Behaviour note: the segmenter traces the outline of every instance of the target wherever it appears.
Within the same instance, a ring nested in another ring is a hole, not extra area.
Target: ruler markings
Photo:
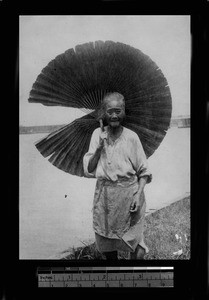
[[[105,274],[99,273],[91,273],[89,274],[67,274],[45,275],[43,274],[39,275],[39,281],[67,281],[72,280],[70,281],[79,280],[108,280],[106,279],[112,280],[116,280],[118,279],[123,280],[127,279],[131,280],[136,279],[173,279],[173,273],[122,273],[103,273]]]
[[[38,274],[38,286],[41,287],[108,287],[173,287],[174,285],[173,279],[174,275],[172,271],[175,268],[171,267],[162,268],[160,267],[152,267],[154,268],[144,267],[92,267],[94,268],[84,267],[81,268],[77,267],[68,267],[64,268],[51,268],[51,274],[49,274],[49,268],[44,269],[48,272],[44,274],[44,270],[40,268],[40,274]],[[70,273],[65,273],[65,271],[70,271]],[[154,272],[150,271],[153,270]]]

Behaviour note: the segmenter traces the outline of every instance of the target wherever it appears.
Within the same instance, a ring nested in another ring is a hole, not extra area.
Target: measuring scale
[[[124,288],[157,287],[174,287],[174,280],[173,267],[64,267],[56,268],[38,268],[37,272],[38,278],[38,287],[43,288],[45,287],[50,288],[58,287],[73,288],[80,288],[84,287],[93,288],[100,288],[98,287],[107,288],[111,287],[120,288]]]

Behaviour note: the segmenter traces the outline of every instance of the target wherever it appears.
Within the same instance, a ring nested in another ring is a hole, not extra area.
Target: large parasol
[[[63,106],[81,109],[85,111],[86,115],[50,134],[37,143],[36,147],[44,157],[49,157],[49,161],[58,168],[73,175],[84,176],[83,167],[83,156],[88,150],[89,145],[92,133],[99,125],[97,118],[103,96],[108,92],[119,92],[124,96],[126,109],[126,118],[123,125],[137,133],[142,143],[145,153],[147,157],[151,156],[159,146],[163,139],[169,126],[171,116],[172,106],[170,90],[167,81],[159,67],[146,55],[139,50],[125,44],[108,41],[105,42],[97,41],[75,46],[75,49],[70,49],[59,55],[46,66],[38,76],[34,84],[30,93],[29,102],[36,103],[40,103],[47,106]]]

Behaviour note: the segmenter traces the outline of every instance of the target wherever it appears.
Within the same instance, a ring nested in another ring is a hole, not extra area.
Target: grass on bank
[[[145,242],[149,249],[149,253],[145,255],[145,260],[172,259],[190,259],[190,197],[187,197],[166,207],[146,216],[145,221],[145,225],[144,236]],[[96,243],[88,244],[83,243],[84,247],[70,248],[63,252],[62,253],[62,259],[67,260],[71,259],[94,260],[98,260],[105,259],[103,255],[97,251],[95,244]],[[123,252],[119,252],[118,259],[129,259],[129,253]]]

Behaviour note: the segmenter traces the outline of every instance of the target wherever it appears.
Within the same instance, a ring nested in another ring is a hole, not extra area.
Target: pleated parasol
[[[32,103],[40,103],[47,106],[63,106],[81,109],[85,111],[86,115],[59,129],[36,143],[36,147],[44,157],[49,157],[49,161],[55,166],[64,171],[77,176],[84,176],[83,167],[83,156],[87,152],[92,134],[95,129],[100,126],[97,118],[102,99],[107,92],[119,92],[125,97],[126,118],[123,125],[137,133],[142,143],[147,158],[151,156],[161,143],[169,127],[170,123],[172,107],[172,103],[170,91],[167,81],[159,67],[146,55],[139,50],[126,44],[110,41],[97,41],[75,46],[75,49],[70,49],[59,55],[54,59],[41,71],[32,87],[28,101]]]

